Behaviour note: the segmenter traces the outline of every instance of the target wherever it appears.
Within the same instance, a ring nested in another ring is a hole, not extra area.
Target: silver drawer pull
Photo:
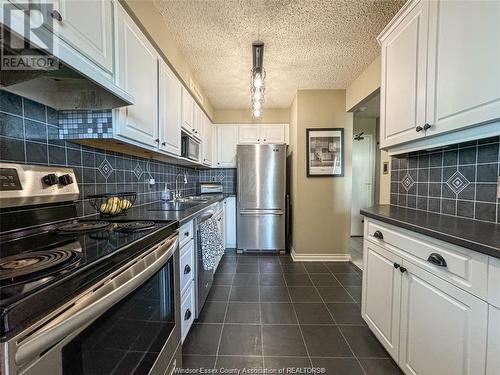
[[[447,267],[447,264],[445,260],[440,254],[436,253],[431,253],[428,258],[427,261],[437,266],[442,267]]]

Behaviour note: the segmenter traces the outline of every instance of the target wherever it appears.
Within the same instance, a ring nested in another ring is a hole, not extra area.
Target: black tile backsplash
[[[234,192],[235,173],[225,170],[204,171],[115,152],[106,151],[73,143],[60,138],[59,118],[58,112],[51,108],[13,94],[0,90],[0,161],[7,162],[70,167],[75,171],[80,190],[80,198],[77,203],[79,215],[95,214],[95,210],[90,205],[87,198],[90,195],[109,192],[134,191],[138,193],[137,205],[158,200],[166,183],[171,192],[175,189],[175,178],[178,172],[186,172],[188,184],[182,187],[182,195],[197,195],[200,176],[216,176],[217,180],[223,182],[227,192]],[[105,122],[106,118],[100,115],[92,116],[87,113],[86,117],[94,121]],[[152,177],[157,183],[150,189],[148,181]],[[62,116],[67,126],[68,113],[64,113]]]
[[[500,174],[500,137],[494,137],[450,146],[439,150],[413,153],[405,157],[393,157],[391,163],[391,204],[421,210],[491,222],[500,223],[500,202],[497,198],[497,181]]]

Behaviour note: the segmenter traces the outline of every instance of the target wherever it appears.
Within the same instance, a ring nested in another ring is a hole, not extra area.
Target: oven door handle
[[[18,346],[15,357],[15,362],[20,365],[35,358],[43,352],[80,328],[87,326],[115,304],[124,298],[145,282],[162,268],[174,253],[178,237],[176,233],[156,246],[149,252],[141,257],[135,259],[124,268],[107,278],[97,289],[91,288],[76,300],[72,306],[21,341]]]

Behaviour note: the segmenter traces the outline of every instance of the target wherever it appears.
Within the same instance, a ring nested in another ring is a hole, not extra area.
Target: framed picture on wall
[[[343,177],[344,173],[344,128],[306,128],[307,170],[307,177]]]

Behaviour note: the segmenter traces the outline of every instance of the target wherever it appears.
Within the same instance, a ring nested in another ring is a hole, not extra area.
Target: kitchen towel
[[[198,225],[198,227],[200,234],[202,257],[203,268],[206,270],[210,270],[214,268],[218,260],[222,255],[224,251],[224,247],[221,232],[220,234],[218,227],[217,222],[214,218],[210,218],[205,220]]]

